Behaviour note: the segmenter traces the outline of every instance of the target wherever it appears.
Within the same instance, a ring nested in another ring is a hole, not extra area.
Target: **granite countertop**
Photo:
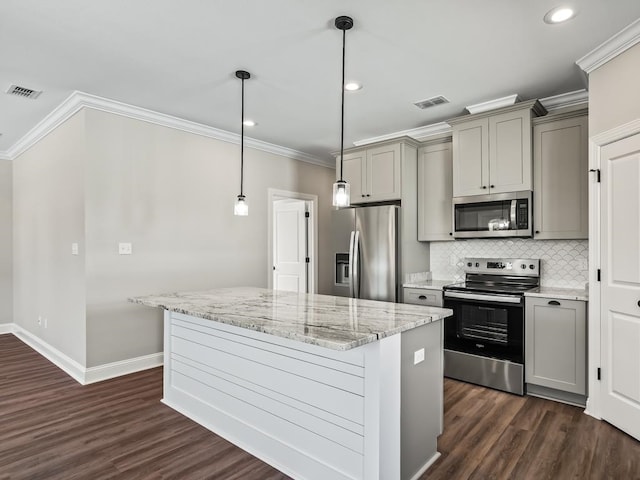
[[[588,289],[572,289],[566,288],[546,287],[542,286],[535,289],[525,292],[525,296],[536,297],[541,297],[558,299],[571,300],[588,301]]]
[[[452,280],[425,280],[423,281],[408,282],[403,284],[403,288],[414,288],[421,289],[438,290],[442,290],[444,286],[456,283]]]
[[[302,294],[251,287],[235,287],[193,292],[173,293],[129,298],[130,302],[163,309],[303,342],[335,350],[348,350],[453,315],[449,309],[313,294]]]

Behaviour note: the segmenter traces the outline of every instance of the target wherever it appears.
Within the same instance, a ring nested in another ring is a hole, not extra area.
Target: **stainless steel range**
[[[524,292],[539,286],[540,268],[540,259],[470,258],[465,260],[465,282],[444,287],[444,307],[453,309],[454,315],[445,321],[444,358],[444,372],[445,376],[502,390],[520,395],[524,395]]]

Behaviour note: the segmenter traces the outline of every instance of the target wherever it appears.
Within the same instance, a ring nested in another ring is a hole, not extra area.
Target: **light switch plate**
[[[72,255],[78,255],[79,253],[79,247],[78,243],[72,243],[71,247],[71,251]]]
[[[414,365],[420,363],[425,360],[425,352],[424,348],[421,349],[414,352]]]
[[[119,243],[118,246],[118,251],[120,255],[131,255],[132,253],[132,244],[130,243]]]

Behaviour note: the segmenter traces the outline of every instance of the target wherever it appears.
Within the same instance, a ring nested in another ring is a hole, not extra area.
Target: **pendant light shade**
[[[342,70],[341,93],[341,137],[340,160],[340,179],[333,186],[333,206],[340,207],[345,207],[350,205],[350,186],[343,178],[344,135],[344,103],[345,81],[345,69],[346,35],[346,30],[353,28],[353,18],[346,16],[340,16],[335,19],[335,25],[337,29],[341,30],[343,34],[342,49]]]
[[[235,72],[237,78],[241,79],[242,83],[241,118],[241,166],[240,189],[240,193],[237,197],[234,207],[234,215],[239,216],[248,216],[248,206],[245,195],[243,193],[243,181],[244,159],[244,81],[250,78],[250,73],[243,70],[239,70]]]

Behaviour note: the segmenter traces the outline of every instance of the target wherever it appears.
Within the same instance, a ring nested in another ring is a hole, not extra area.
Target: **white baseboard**
[[[11,333],[34,350],[53,363],[79,383],[85,385],[160,366],[163,364],[163,353],[161,352],[87,368],[77,362],[27,330],[16,324],[0,324],[0,334]]]
[[[0,334],[10,334],[14,333],[15,329],[15,324],[11,323],[7,323],[3,324],[0,324]]]
[[[417,480],[428,470],[430,466],[432,466],[441,455],[439,452],[436,452],[429,460],[411,479],[412,480]]]
[[[85,371],[84,384],[88,384],[98,382],[112,378],[152,368],[158,367],[163,365],[163,352],[152,354],[106,364],[88,368]]]

